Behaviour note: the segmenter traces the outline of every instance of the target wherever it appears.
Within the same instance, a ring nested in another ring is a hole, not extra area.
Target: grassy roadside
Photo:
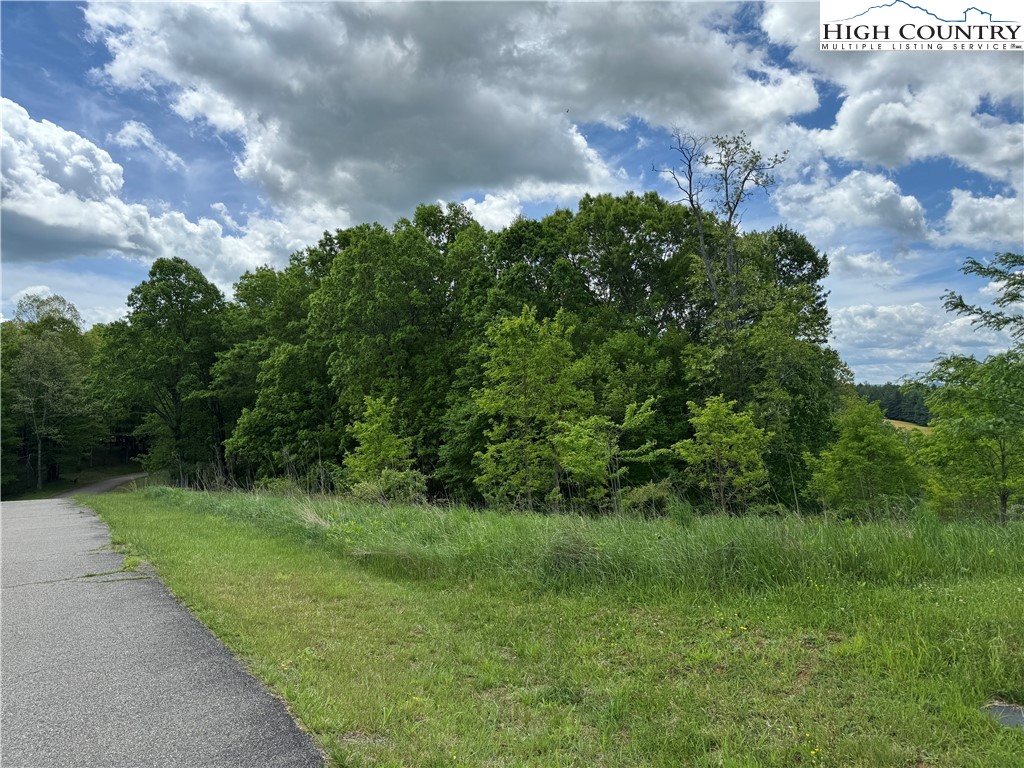
[[[170,588],[281,695],[339,766],[793,766],[1024,766],[1024,731],[999,728],[977,710],[989,698],[1024,700],[1024,526],[876,524],[857,527],[797,520],[699,520],[687,528],[669,523],[496,515],[458,510],[364,508],[331,502],[153,489],[86,499],[110,525],[117,543],[154,564]]]

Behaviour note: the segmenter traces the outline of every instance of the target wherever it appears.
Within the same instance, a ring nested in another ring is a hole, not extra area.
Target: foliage
[[[354,422],[350,430],[356,442],[355,449],[345,457],[344,464],[354,482],[375,481],[386,470],[401,472],[411,468],[411,440],[399,436],[393,424],[396,399],[386,402],[383,398],[367,396],[364,400],[364,410],[362,416]]]
[[[934,430],[924,454],[934,469],[930,479],[932,494],[939,502],[948,505],[978,505],[996,509],[1000,521],[1006,523],[1011,502],[1024,494],[1024,349],[1019,346],[1013,350],[978,361],[971,357],[951,356],[940,360],[925,380],[934,386],[926,398],[933,415]]]
[[[763,455],[771,435],[755,425],[752,415],[747,411],[735,411],[736,403],[718,395],[708,398],[702,406],[692,401],[688,403],[691,413],[690,422],[694,430],[694,438],[674,444],[673,449],[689,468],[699,488],[710,493],[714,505],[724,513],[740,513],[747,503],[758,496],[766,486],[767,476]]]
[[[1018,340],[1024,340],[1024,260],[1024,255],[1007,252],[995,256],[991,262],[984,263],[972,257],[967,259],[962,270],[965,274],[979,276],[994,282],[1000,292],[992,302],[996,309],[988,309],[968,303],[959,293],[949,291],[944,295],[946,311],[972,316],[975,324],[999,330],[1006,329]]]
[[[891,383],[877,385],[865,384],[856,384],[856,394],[870,402],[877,402],[882,408],[885,418],[925,426],[929,424],[931,416],[925,401],[926,392],[922,388]]]
[[[522,505],[531,510],[538,501],[547,501],[557,509],[561,498],[562,467],[558,458],[557,439],[561,424],[585,410],[589,399],[578,387],[581,376],[569,338],[574,330],[562,313],[551,320],[538,320],[534,310],[524,308],[519,315],[498,321],[488,329],[484,364],[485,385],[475,396],[476,407],[492,421],[486,432],[487,446],[477,457],[480,469],[476,482],[485,494],[497,500]]]
[[[88,451],[102,437],[102,426],[89,380],[90,343],[81,330],[81,318],[75,306],[60,296],[27,295],[19,301],[13,320],[4,323],[2,335],[3,409],[2,427],[3,471],[2,485],[5,496],[31,485],[40,491],[46,481],[55,480],[62,474],[78,472]]]
[[[427,495],[479,503],[487,499],[529,508],[619,511],[624,489],[667,480],[680,485],[670,446],[693,436],[686,403],[720,393],[752,414],[755,425],[771,436],[764,452],[768,494],[796,505],[804,503],[809,475],[803,456],[818,454],[831,440],[835,390],[844,370],[827,343],[830,327],[822,285],[828,261],[800,234],[784,228],[741,233],[739,220],[748,195],[771,184],[771,170],[782,158],[761,156],[742,136],[710,139],[698,157],[694,204],[674,205],[654,193],[584,196],[575,211],[559,210],[539,220],[520,218],[499,232],[487,232],[458,204],[422,206],[390,228],[368,223],[324,234],[319,242],[293,255],[283,270],[263,266],[241,276],[229,301],[182,259],[161,259],[130,298],[128,318],[101,329],[95,367],[105,417],[148,443],[148,466],[172,469],[179,483],[224,482],[249,487],[258,479],[285,476],[316,487],[345,487],[348,482],[372,482],[387,463],[361,469],[367,397],[387,403],[395,437],[403,443],[398,471],[415,470],[427,479]],[[316,468],[344,466],[352,476],[339,482]]]
[[[838,440],[818,457],[808,457],[813,473],[809,491],[820,500],[824,507],[852,517],[870,517],[896,506],[910,507],[907,502],[920,496],[920,479],[912,460],[908,434],[885,423],[880,406],[847,393],[836,421]]]
[[[426,478],[416,470],[399,470],[384,468],[375,478],[356,482],[351,489],[352,498],[365,503],[380,504],[423,504],[426,500]]]
[[[99,370],[105,393],[113,405],[144,414],[139,432],[149,440],[148,469],[168,469],[183,487],[210,472],[216,481],[228,476],[223,449],[228,429],[222,400],[210,389],[213,366],[224,345],[225,304],[223,295],[199,270],[180,257],[157,259],[150,269],[148,279],[133,289],[127,300],[129,310],[126,319],[109,325],[102,339]]]

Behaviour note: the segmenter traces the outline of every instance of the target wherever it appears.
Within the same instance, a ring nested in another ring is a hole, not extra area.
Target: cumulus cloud
[[[944,231],[938,240],[946,244],[988,249],[997,248],[1021,249],[1024,245],[1024,201],[1019,197],[1006,197],[998,195],[990,197],[977,197],[967,190],[953,189],[952,202],[944,221]]]
[[[833,310],[833,330],[840,353],[856,372],[859,380],[886,381],[927,371],[935,359],[942,355],[954,353],[983,357],[1005,349],[1007,345],[1006,335],[973,326],[969,318],[951,316],[937,303],[930,305],[916,302],[904,305],[859,304]]]
[[[498,231],[512,223],[521,213],[522,207],[518,196],[511,194],[498,195],[486,194],[480,203],[471,197],[462,202],[476,221],[489,230]]]
[[[0,218],[5,262],[38,264],[83,255],[117,255],[147,263],[160,256],[185,255],[225,288],[245,270],[266,263],[280,262],[286,255],[315,241],[326,227],[339,221],[338,213],[314,201],[278,217],[249,216],[244,227],[234,222],[226,208],[217,210],[239,235],[226,235],[220,222],[205,217],[193,222],[173,209],[154,216],[143,204],[125,202],[120,196],[123,185],[123,169],[103,149],[75,133],[45,121],[34,121],[24,108],[4,98],[3,167],[3,196]]]
[[[107,137],[107,141],[125,148],[141,147],[146,149],[158,160],[171,169],[184,170],[185,166],[182,158],[166,147],[156,139],[151,130],[144,124],[137,121],[129,121],[124,123],[118,133]]]
[[[808,131],[808,139],[827,155],[853,163],[860,163],[892,169],[930,158],[951,158],[962,166],[1019,189],[1024,181],[1024,137],[1020,119],[1006,116],[1019,114],[1024,102],[1019,60],[997,55],[971,58],[969,62],[959,55],[895,55],[863,56],[841,55],[820,51],[816,44],[818,8],[815,4],[780,1],[767,3],[760,25],[771,41],[792,48],[790,56],[817,78],[828,82],[840,91],[842,104],[830,128]]]
[[[840,276],[851,276],[875,278],[895,277],[901,275],[900,271],[893,262],[885,259],[878,252],[860,253],[852,253],[844,248],[840,248],[830,254],[831,273]]]
[[[881,175],[856,169],[836,182],[824,174],[803,182],[795,180],[781,188],[775,196],[776,206],[785,217],[812,235],[828,238],[838,232],[848,232],[852,230],[878,229],[907,241],[919,240],[927,237],[928,229],[923,207],[915,197],[903,194],[896,183]]]
[[[102,74],[114,87],[169,94],[173,109],[184,119],[202,122],[240,139],[244,148],[235,167],[240,178],[257,183],[277,205],[294,207],[296,196],[306,195],[348,212],[354,220],[391,220],[427,199],[464,199],[476,189],[507,198],[565,203],[585,192],[620,191],[630,185],[619,168],[611,167],[581,137],[575,125],[598,122],[617,127],[636,114],[654,125],[690,125],[700,130],[727,131],[734,126],[778,121],[818,105],[814,83],[805,73],[773,65],[765,53],[733,39],[712,24],[729,10],[714,4],[624,4],[603,6],[598,14],[590,4],[337,4],[301,5],[91,4],[85,11],[91,32],[113,55]]]

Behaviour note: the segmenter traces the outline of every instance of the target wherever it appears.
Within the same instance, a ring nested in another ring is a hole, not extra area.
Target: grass
[[[74,481],[70,478],[63,477],[57,480],[44,483],[41,490],[31,489],[18,494],[3,497],[5,501],[24,500],[32,500],[52,498],[65,491],[72,491],[77,488],[114,477],[141,472],[141,466],[137,463],[126,463],[117,465],[86,468],[77,473]]]
[[[334,501],[154,489],[84,499],[111,525],[116,544],[153,564],[169,587],[284,699],[339,766],[1024,766],[1024,731],[1001,728],[978,710],[989,700],[1024,701],[1024,525],[905,523],[850,525],[822,520],[699,518],[690,525],[611,518],[589,520],[426,508],[365,507]]]
[[[930,434],[933,432],[933,428],[929,426],[924,426],[909,422],[899,420],[885,419],[887,423],[897,428],[902,430],[919,431],[925,434]]]

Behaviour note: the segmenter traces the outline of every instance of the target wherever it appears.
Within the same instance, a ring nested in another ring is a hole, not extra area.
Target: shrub
[[[670,482],[666,479],[656,483],[652,482],[646,484],[625,489],[622,493],[622,505],[625,512],[638,517],[647,518],[662,517],[667,516],[674,498]]]
[[[352,487],[351,493],[354,498],[365,503],[376,503],[421,504],[426,501],[426,477],[417,470],[396,470],[384,469],[376,480],[359,482]]]

